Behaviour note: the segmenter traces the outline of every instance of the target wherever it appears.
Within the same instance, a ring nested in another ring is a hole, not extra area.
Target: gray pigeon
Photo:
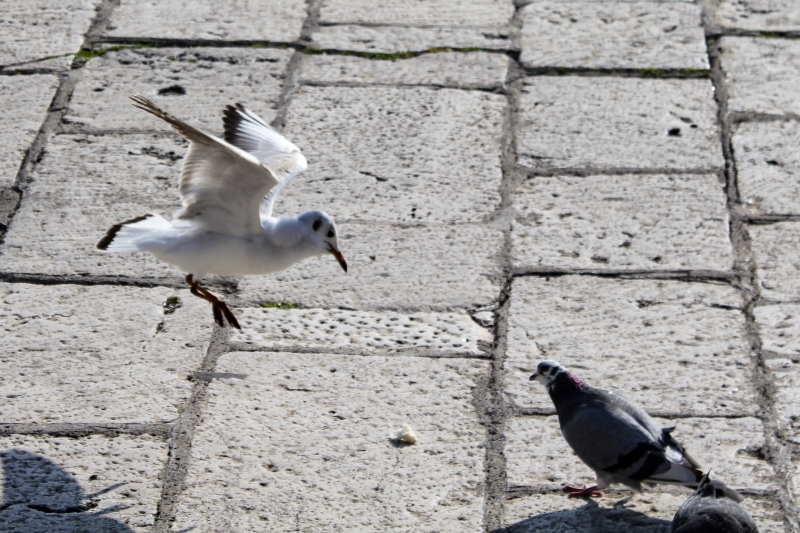
[[[538,364],[536,373],[529,377],[545,386],[556,408],[562,433],[566,441],[582,461],[595,471],[597,478],[596,485],[588,488],[564,487],[569,496],[600,496],[599,491],[616,482],[641,492],[641,484],[667,483],[697,488],[704,477],[698,465],[670,435],[674,428],[662,428],[639,406],[620,395],[588,386],[579,378],[554,361],[543,361]],[[741,496],[717,480],[711,484],[732,500],[741,501]]]
[[[711,484],[703,481],[695,493],[685,501],[674,517],[671,530],[672,533],[759,533],[753,520],[738,504],[724,496]]]

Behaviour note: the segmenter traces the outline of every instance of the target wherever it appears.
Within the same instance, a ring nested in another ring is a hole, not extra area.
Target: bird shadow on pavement
[[[2,501],[0,505],[0,531],[7,533],[51,533],[56,531],[66,533],[133,533],[132,529],[120,521],[102,515],[119,510],[122,506],[114,506],[100,510],[92,510],[97,507],[96,498],[124,484],[117,484],[93,494],[86,495],[77,480],[48,458],[19,449],[0,450],[0,479],[2,483]]]
[[[581,507],[539,514],[492,532],[493,533],[530,533],[544,531],[560,533],[670,533],[671,521],[654,518],[642,513],[628,509],[621,505],[608,508],[599,506],[596,502],[590,501]]]

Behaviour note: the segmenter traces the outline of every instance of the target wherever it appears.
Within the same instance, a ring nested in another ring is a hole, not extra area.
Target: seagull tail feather
[[[140,237],[154,230],[171,228],[171,224],[161,216],[149,214],[138,217],[116,224],[109,229],[104,236],[97,244],[97,249],[112,252],[132,252],[143,251],[139,245]]]

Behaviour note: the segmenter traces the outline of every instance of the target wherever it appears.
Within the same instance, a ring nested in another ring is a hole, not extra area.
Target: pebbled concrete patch
[[[526,67],[665,69],[709,69],[700,8],[694,5],[677,3],[534,2],[522,8],[521,54],[520,61]]]
[[[800,304],[783,304],[781,305],[765,305],[754,308],[755,320],[759,327],[759,332],[764,350],[795,359],[800,359]]]
[[[339,532],[378,528],[382,531],[456,532],[480,530],[482,524],[484,431],[472,404],[473,391],[490,369],[486,361],[373,356],[367,361],[358,356],[250,353],[231,353],[221,357],[216,370],[224,372],[249,372],[247,378],[216,380],[210,385],[207,409],[193,439],[192,456],[185,490],[180,496],[174,531],[194,526],[206,530],[281,532],[312,529]],[[395,445],[390,440],[404,422],[412,426],[420,441],[414,445]]]
[[[521,118],[517,138],[518,162],[527,168],[634,169],[696,169],[719,170],[723,163],[716,117],[717,110],[711,82],[705,79],[649,79],[561,76],[530,77],[524,81],[520,96]]]
[[[101,0],[67,0],[56,2],[45,0],[4,0],[2,8],[3,13],[0,22],[0,32],[3,36],[3,40],[0,44],[0,65],[10,65],[60,56],[51,66],[60,69],[67,69],[72,61],[72,54],[78,51],[100,4]],[[5,93],[7,89],[0,89],[0,93]],[[10,109],[4,105],[3,109]]]
[[[800,30],[800,6],[792,0],[720,0],[716,9],[716,23],[724,27],[747,30],[772,32]]]
[[[800,185],[795,178],[800,172],[800,158],[795,149],[800,139],[800,127],[793,122],[768,122],[764,123],[742,123],[737,126],[732,138],[740,198],[741,202],[748,214],[755,216],[771,214],[800,214]]]
[[[747,228],[751,238],[753,254],[756,264],[756,277],[761,290],[761,297],[770,300],[782,301],[800,298],[800,261],[794,253],[800,234],[800,225],[795,222],[784,222],[767,225],[752,225]]]
[[[216,134],[221,134],[223,128],[222,111],[226,105],[240,102],[269,122],[274,118],[286,67],[293,51],[288,49],[212,48],[140,48],[106,52],[103,56],[91,59],[81,70],[81,77],[76,85],[65,120],[81,128],[104,130],[152,130],[173,131],[168,124],[134,107],[128,97],[132,93],[141,94],[174,115],[192,125]]]
[[[800,113],[800,102],[794,97],[794,91],[800,81],[800,42],[792,40],[746,37],[725,37],[720,40],[721,64],[727,83],[729,112],[754,112],[772,114]]]
[[[279,197],[275,209],[276,213],[297,213],[321,207],[336,220],[359,220],[395,222],[477,222],[488,218],[499,206],[502,175],[500,141],[506,99],[501,95],[451,89],[367,87],[302,87],[294,97],[287,114],[286,134],[303,151],[309,162],[309,171],[295,180]]]
[[[0,285],[0,394],[5,400],[0,406],[0,422],[20,423],[71,422],[75,423],[130,422],[167,422],[176,418],[183,403],[190,397],[191,385],[187,376],[199,367],[204,357],[213,324],[208,304],[185,292],[166,288],[148,289],[101,286],[5,284]],[[179,296],[182,306],[170,314],[165,313],[164,305],[168,297]]]
[[[775,409],[782,429],[781,436],[796,445],[800,443],[800,386],[800,366],[795,355],[794,361],[787,359],[773,359],[766,362],[773,378]]]
[[[726,270],[731,268],[733,260],[732,249],[728,234],[728,216],[723,188],[716,174],[700,175],[636,175],[571,177],[567,176],[535,177],[526,181],[518,190],[514,199],[515,215],[512,232],[512,255],[515,267],[562,267],[604,269],[631,268],[653,270],[663,270],[668,268]]]
[[[407,85],[428,85],[472,89],[493,89],[503,87],[511,58],[504,54],[481,52],[443,52],[426,54],[408,59],[400,59],[392,61],[376,60],[353,56],[318,54],[303,55],[298,82],[308,84],[369,84],[402,86]]]
[[[307,14],[304,0],[288,0],[280,2],[229,2],[222,6],[212,0],[121,0],[114,10],[105,35],[112,37],[144,37],[182,39],[199,39],[216,41],[247,40],[285,42],[292,42],[299,39],[302,26]]]
[[[487,355],[494,340],[492,333],[475,322],[466,313],[416,313],[408,315],[389,311],[377,313],[341,310],[305,309],[268,309],[241,308],[238,320],[243,327],[242,331],[233,331],[228,339],[233,342],[242,342],[266,349],[288,349],[295,348],[326,350],[336,349],[350,353],[367,353],[372,354],[395,353],[399,354],[410,351],[436,354]]]
[[[591,386],[614,390],[634,399],[650,412],[709,415],[750,414],[756,412],[755,394],[748,382],[750,365],[742,304],[738,290],[727,286],[673,281],[641,280],[619,280],[577,276],[517,278],[512,285],[504,391],[515,405],[552,411],[552,403],[544,388],[527,380],[540,360],[554,359],[571,369]]]
[[[153,526],[161,491],[162,475],[168,452],[168,443],[150,435],[106,437],[96,435],[78,438],[13,435],[0,438],[0,496],[4,504],[0,512],[0,530],[32,533],[50,533],[56,531],[78,531],[92,533],[147,531]]]
[[[339,245],[349,265],[348,273],[344,274],[331,255],[307,260],[282,272],[268,276],[242,278],[237,298],[247,302],[288,301],[307,307],[326,307],[363,310],[434,311],[473,309],[493,305],[499,296],[501,287],[499,256],[504,241],[500,231],[468,226],[444,227],[396,227],[380,225],[339,224]]]
[[[13,185],[18,171],[28,149],[35,138],[45,119],[53,97],[58,87],[59,79],[54,75],[26,75],[24,76],[0,76],[0,108],[7,110],[13,110],[13,114],[8,112],[0,124],[0,142],[2,146],[0,153],[0,187],[9,187]]]

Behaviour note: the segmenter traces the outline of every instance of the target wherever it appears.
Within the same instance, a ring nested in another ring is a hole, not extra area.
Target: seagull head
[[[337,241],[337,232],[333,220],[324,212],[315,210],[304,213],[298,217],[300,221],[306,225],[310,231],[310,236],[312,244],[320,255],[326,253],[332,254],[345,272],[347,272],[347,264],[339,249]]]

